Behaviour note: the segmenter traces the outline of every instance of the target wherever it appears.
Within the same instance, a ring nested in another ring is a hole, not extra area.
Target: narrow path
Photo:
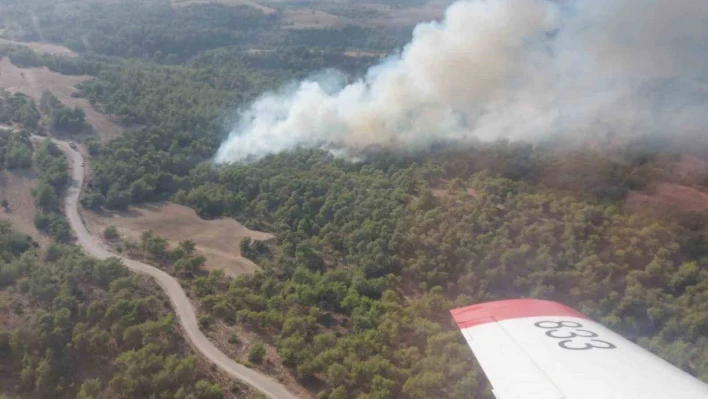
[[[185,293],[176,279],[161,270],[146,264],[115,255],[102,246],[99,240],[90,235],[78,213],[79,198],[84,176],[84,169],[81,165],[82,158],[80,153],[70,148],[68,143],[52,139],[66,154],[72,167],[72,181],[65,199],[65,212],[71,227],[78,240],[78,244],[90,255],[99,259],[105,259],[111,257],[118,257],[132,271],[152,276],[164,290],[168,296],[177,315],[182,327],[193,346],[210,361],[232,377],[249,385],[270,399],[296,399],[297,397],[288,391],[282,384],[271,378],[234,361],[222,352],[200,331],[194,310]]]

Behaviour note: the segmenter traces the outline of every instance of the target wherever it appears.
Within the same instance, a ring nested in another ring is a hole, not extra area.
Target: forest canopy
[[[163,299],[155,296],[156,290],[144,277],[130,277],[126,268],[116,259],[100,261],[86,257],[75,246],[49,245],[43,257],[32,247],[30,238],[14,232],[8,222],[0,222],[0,321],[0,394],[9,397],[76,398],[109,398],[114,394],[134,398],[224,399],[221,389],[200,369],[199,362],[179,336],[174,326],[174,316],[166,310]]]

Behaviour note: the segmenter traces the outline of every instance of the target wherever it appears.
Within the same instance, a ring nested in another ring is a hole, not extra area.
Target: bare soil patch
[[[87,76],[69,76],[50,71],[46,68],[20,68],[12,64],[8,58],[1,58],[0,63],[0,88],[14,93],[19,92],[29,95],[39,103],[43,90],[48,90],[55,94],[67,107],[78,107],[84,110],[87,122],[93,126],[102,140],[107,141],[118,136],[123,132],[124,128],[108,116],[100,112],[85,99],[71,96],[78,91],[74,86],[80,82],[91,78]]]
[[[38,242],[43,245],[49,242],[49,239],[38,231],[34,225],[34,217],[37,211],[34,200],[32,196],[32,190],[38,185],[38,179],[36,173],[33,169],[20,169],[11,171],[4,170],[0,171],[0,201],[4,199],[8,201],[9,206],[7,210],[0,207],[0,220],[9,220],[17,231],[31,236]]]
[[[674,175],[682,182],[685,184],[701,184],[705,178],[708,177],[708,160],[694,155],[685,154],[681,156],[679,161],[675,166],[673,170]]]
[[[276,10],[258,3],[258,2],[250,0],[172,0],[172,6],[185,6],[195,4],[199,4],[220,3],[229,6],[239,6],[244,5],[259,9],[266,14],[270,14],[276,12]]]
[[[452,196],[452,195],[448,189],[431,189],[432,193],[434,197],[441,198],[446,198]],[[476,198],[478,194],[474,188],[469,188],[466,190],[466,194],[471,197],[475,197]]]
[[[293,9],[284,12],[283,17],[288,24],[285,28],[294,29],[300,29],[317,28],[322,29],[340,27],[348,25],[355,25],[361,22],[352,19],[340,17],[320,10],[306,9]]]
[[[289,0],[172,0],[173,6],[183,6],[192,4],[221,3],[227,5],[246,5],[259,9],[267,14],[282,11],[286,29],[324,28],[334,28],[352,25],[375,27],[412,26],[421,22],[439,19],[444,15],[444,10],[456,0],[431,0],[421,6],[391,6],[369,1],[344,3],[340,0],[321,0],[311,5],[303,5],[294,4]],[[361,17],[355,17],[358,13]]]
[[[77,54],[66,47],[59,45],[47,43],[35,42],[23,42],[0,38],[0,45],[15,45],[24,46],[29,48],[36,52],[58,55],[69,56],[74,56]]]
[[[703,211],[708,210],[708,194],[694,188],[673,183],[658,183],[653,193],[635,192],[631,192],[627,199],[628,208],[635,211],[649,208],[655,210]]]
[[[444,14],[445,6],[440,3],[432,3],[419,7],[397,8],[375,4],[362,3],[358,5],[364,10],[375,10],[374,16],[370,17],[352,18],[340,16],[317,9],[292,9],[284,11],[283,19],[290,24],[287,28],[299,29],[306,28],[333,28],[353,25],[371,27],[398,27],[413,26],[422,22],[440,19]]]
[[[350,57],[356,58],[369,57],[374,57],[383,58],[386,54],[387,53],[381,52],[361,51],[357,50],[350,50],[352,51],[348,51],[344,52],[344,54]]]
[[[134,207],[124,212],[104,212],[98,213],[81,211],[84,221],[92,235],[102,238],[105,227],[115,225],[122,237],[128,237],[134,240],[139,240],[142,233],[149,230],[169,241],[172,246],[184,240],[191,240],[197,244],[197,251],[207,259],[206,269],[223,269],[226,275],[235,276],[253,272],[259,268],[256,264],[241,256],[239,244],[245,238],[249,237],[255,240],[267,241],[275,238],[271,234],[250,230],[233,219],[227,218],[212,220],[201,219],[191,208],[171,203]]]
[[[454,0],[433,0],[422,6],[402,8],[398,8],[387,6],[383,6],[379,5],[379,7],[386,7],[385,11],[381,10],[381,16],[372,18],[366,21],[366,24],[372,26],[411,26],[423,22],[442,19],[446,8],[454,2]]]
[[[447,198],[457,194],[450,191],[449,186],[450,181],[445,179],[438,179],[435,183],[431,190],[433,196],[439,198]],[[475,188],[471,187],[467,187],[465,190],[466,195],[475,198],[479,195]]]

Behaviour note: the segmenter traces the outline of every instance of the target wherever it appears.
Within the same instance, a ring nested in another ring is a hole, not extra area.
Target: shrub
[[[115,225],[110,225],[105,228],[104,233],[104,237],[108,240],[114,240],[119,238],[119,234]]]
[[[262,342],[258,342],[251,347],[249,351],[248,360],[254,363],[258,363],[262,362],[262,361],[265,356],[266,350]]]

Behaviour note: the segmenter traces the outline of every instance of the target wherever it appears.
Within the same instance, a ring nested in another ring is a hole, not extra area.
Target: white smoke
[[[553,134],[581,136],[601,133],[706,131],[708,121],[708,0],[575,0],[553,2],[541,0],[470,0],[458,2],[449,7],[442,22],[421,23],[414,29],[412,41],[398,54],[391,56],[353,84],[343,85],[332,71],[274,93],[266,94],[241,113],[239,121],[216,155],[216,162],[236,162],[298,147],[344,148],[351,153],[372,146],[418,150],[438,141],[494,140],[500,138],[534,140]]]

